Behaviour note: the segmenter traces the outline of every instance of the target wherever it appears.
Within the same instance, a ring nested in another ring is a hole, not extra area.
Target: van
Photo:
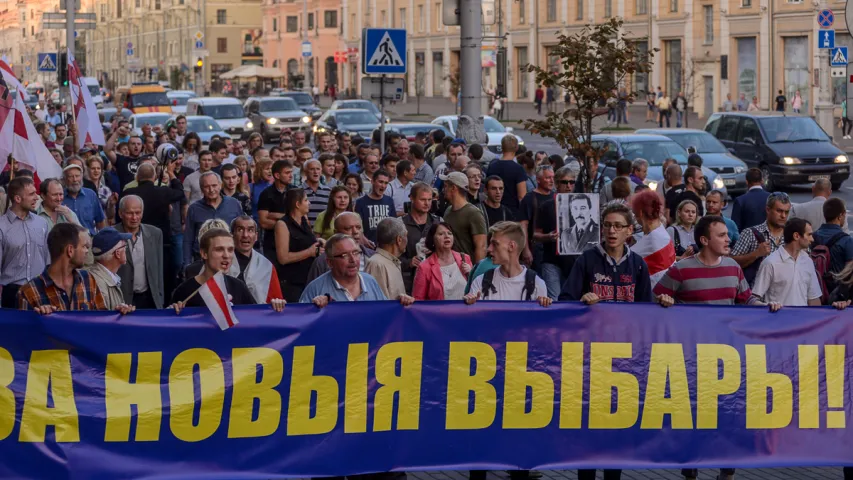
[[[116,96],[115,105],[128,109],[135,113],[159,112],[172,113],[171,104],[163,87],[156,83],[135,83],[129,86],[124,86],[117,89]]]
[[[101,88],[98,80],[94,77],[83,77],[83,80],[86,86],[89,91],[93,101],[97,108],[102,108],[104,100],[101,92]]]
[[[704,130],[716,137],[727,149],[750,167],[758,168],[763,172],[764,189],[771,191],[787,185],[809,183],[825,178],[831,182],[833,190],[838,190],[851,173],[848,156],[833,144],[832,140],[813,118],[780,112],[721,112],[710,115]]]
[[[187,101],[186,108],[186,116],[202,115],[212,117],[222,128],[227,133],[235,140],[245,139],[252,133],[254,125],[246,116],[240,101],[232,97],[205,97],[201,98],[191,98]]]

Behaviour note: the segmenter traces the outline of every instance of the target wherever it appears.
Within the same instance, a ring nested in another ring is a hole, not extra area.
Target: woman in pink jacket
[[[452,230],[448,224],[442,222],[433,224],[429,230],[425,239],[425,247],[433,253],[419,265],[415,276],[413,288],[413,295],[416,300],[459,300],[463,298],[468,275],[472,268],[472,262],[468,255],[457,252],[452,249],[454,241]]]

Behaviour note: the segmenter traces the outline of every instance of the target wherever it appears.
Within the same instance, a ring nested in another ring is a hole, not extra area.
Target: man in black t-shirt
[[[170,308],[174,308],[178,315],[183,307],[205,307],[202,297],[196,293],[202,285],[219,272],[227,272],[234,260],[235,245],[231,233],[224,229],[215,228],[206,232],[200,239],[200,252],[204,265],[203,271],[199,274],[184,281],[173,293]],[[247,285],[242,281],[228,275],[224,276],[228,299],[232,305],[253,305],[257,303]],[[284,299],[272,299],[271,304],[274,311],[281,312],[285,304]]]
[[[674,223],[677,213],[678,204],[686,200],[690,200],[697,204],[697,218],[704,216],[704,207],[699,192],[704,190],[704,176],[701,169],[695,166],[690,166],[685,170],[684,177],[684,190],[680,193],[674,196],[671,204],[666,204],[669,209],[670,221]]]
[[[504,181],[505,194],[502,198],[502,204],[510,208],[514,215],[517,215],[521,200],[526,196],[527,192],[526,182],[528,178],[524,167],[515,161],[515,154],[518,149],[518,141],[516,137],[510,134],[503,137],[501,143],[502,157],[490,163],[487,172],[488,176],[497,175]]]
[[[777,111],[784,112],[786,107],[787,99],[783,94],[783,90],[778,90],[778,95],[775,99],[776,106],[775,109]]]
[[[533,235],[539,206],[552,199],[555,180],[555,173],[551,165],[539,165],[536,170],[536,176],[537,184],[536,189],[528,193],[522,201],[519,212],[519,221],[527,233],[527,245],[522,255],[522,262],[530,266],[535,270],[539,271],[539,267],[542,261],[542,243],[535,240]]]
[[[122,125],[108,138],[104,147],[104,151],[110,162],[112,162],[119,179],[120,188],[123,190],[125,186],[135,180],[139,157],[142,154],[143,144],[141,137],[131,136],[128,141],[129,155],[127,156],[119,154],[115,150],[115,146],[119,138],[127,137],[130,133],[128,125]]]
[[[276,256],[275,247],[275,225],[277,221],[286,215],[285,194],[293,180],[293,165],[285,160],[278,160],[271,166],[274,180],[273,184],[265,189],[259,196],[257,208],[259,225],[263,232],[262,243],[264,256],[275,263]]]
[[[507,206],[502,204],[502,198],[504,194],[504,185],[503,181],[499,176],[493,175],[486,178],[486,198],[477,206],[486,219],[487,224],[487,228],[501,221],[515,221],[516,217],[513,213]]]
[[[549,200],[539,205],[534,227],[534,240],[541,242],[543,253],[541,275],[546,284],[548,295],[552,300],[556,300],[566,279],[579,255],[558,255],[558,245],[559,233],[557,229],[557,215],[556,202],[553,196]],[[561,167],[555,174],[555,180],[557,193],[573,193],[576,181],[576,175],[567,167]]]

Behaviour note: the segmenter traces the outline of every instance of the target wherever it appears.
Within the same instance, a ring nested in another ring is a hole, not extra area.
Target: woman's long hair
[[[853,284],[853,261],[849,261],[841,271],[833,275],[838,284],[842,284],[849,285]]]
[[[353,203],[352,196],[347,188],[342,185],[338,185],[333,187],[329,195],[329,200],[325,212],[320,231],[324,231],[329,229],[336,215],[334,197],[341,192],[345,192],[349,198],[349,202],[344,211],[351,211]]]

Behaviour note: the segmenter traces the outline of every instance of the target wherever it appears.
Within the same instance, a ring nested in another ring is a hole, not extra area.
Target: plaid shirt
[[[784,245],[784,239],[781,235],[777,244],[770,232],[766,222],[759,225],[747,228],[741,231],[737,242],[731,250],[730,256],[739,256],[748,254],[754,251],[758,248],[759,243],[753,230],[760,232],[770,244],[771,254]]]
[[[99,310],[106,310],[106,304],[94,278],[86,270],[76,269],[74,273],[74,279],[70,295],[56,284],[46,271],[23,286],[18,293],[18,304],[20,310],[33,310],[37,307],[51,305],[58,311]]]

